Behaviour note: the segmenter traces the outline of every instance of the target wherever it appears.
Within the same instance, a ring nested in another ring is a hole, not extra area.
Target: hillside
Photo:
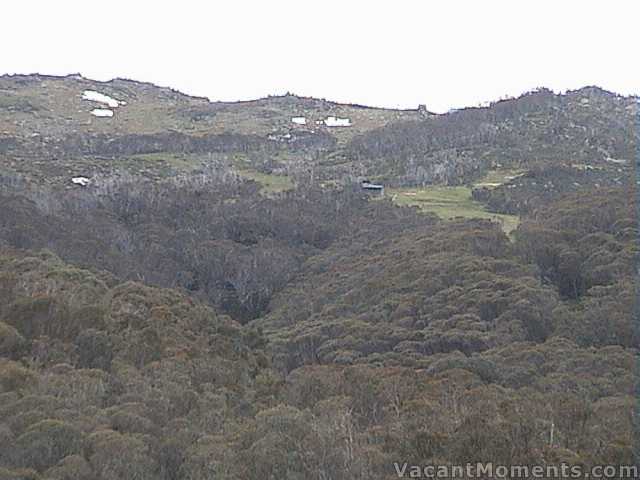
[[[212,102],[205,98],[190,96],[172,89],[126,79],[116,79],[105,82],[94,81],[78,75],[59,77],[40,75],[6,75],[0,77],[1,109],[11,114],[3,117],[0,127],[3,134],[25,137],[35,134],[43,136],[64,136],[75,133],[108,133],[113,135],[132,134],[151,134],[169,130],[197,135],[232,133],[265,137],[282,129],[294,129],[297,125],[299,131],[326,130],[332,127],[315,123],[329,116],[351,118],[352,128],[332,130],[343,140],[396,120],[416,118],[417,112],[379,109],[356,105],[347,105],[289,94],[242,102]],[[92,91],[114,99],[121,104],[111,107],[95,95],[83,98],[84,91]],[[103,119],[90,115],[93,108],[113,109],[113,117]],[[299,125],[292,122],[291,117],[305,117],[308,125]]]
[[[210,479],[357,480],[398,478],[392,462],[445,465],[492,461],[503,464],[576,465],[637,464],[635,377],[639,337],[633,324],[638,258],[636,196],[637,100],[590,87],[559,95],[543,89],[484,107],[433,115],[423,110],[393,111],[288,95],[235,103],[212,102],[130,79],[97,82],[77,76],[0,76],[0,480],[201,480]],[[363,177],[386,185],[383,197],[359,188]]]
[[[558,95],[544,89],[482,107],[469,108],[440,115],[429,114],[426,110],[400,111],[339,104],[323,100],[288,95],[243,102],[214,102],[150,84],[118,79],[107,82],[92,81],[76,75],[61,77],[20,75],[0,77],[0,175],[69,188],[71,179],[82,176],[100,183],[104,177],[138,175],[156,180],[175,176],[197,174],[233,175],[256,181],[275,191],[310,185],[347,186],[367,177],[404,192],[436,185],[475,187],[465,198],[472,198],[494,213],[519,214],[568,191],[577,192],[584,188],[621,185],[630,174],[638,135],[635,123],[637,100],[590,87]],[[500,171],[518,172],[514,178],[488,184],[484,179],[495,178]],[[324,123],[331,117],[333,122],[348,121],[348,126],[330,126]],[[91,111],[110,111],[113,117],[95,117]]]
[[[558,333],[584,345],[637,345],[637,339],[629,321],[632,310],[633,261],[635,252],[635,212],[623,191],[608,190],[602,192],[592,191],[587,198],[569,197],[537,212],[536,218],[529,218],[516,230],[513,244],[494,224],[482,220],[428,224],[403,230],[400,226],[386,224],[386,228],[359,230],[345,242],[338,242],[306,263],[300,273],[272,302],[270,314],[256,321],[275,341],[276,355],[284,368],[291,369],[307,363],[376,363],[410,365],[430,364],[434,356],[458,351],[467,356],[516,342],[543,342]],[[594,325],[582,326],[577,319],[568,320],[576,312],[587,313],[595,321],[601,314],[607,321],[606,333],[593,334]],[[611,315],[614,303],[619,312]]]
[[[6,171],[15,171],[35,177],[42,181],[65,180],[59,176],[80,173],[91,176],[121,168],[152,173],[163,167],[175,167],[179,170],[201,167],[211,153],[260,154],[265,151],[280,155],[284,162],[294,162],[289,157],[295,153],[332,150],[346,143],[354,136],[395,121],[420,117],[417,111],[400,111],[339,104],[323,100],[288,95],[243,102],[214,102],[150,84],[120,79],[104,82],[97,82],[74,75],[63,77],[36,75],[0,76],[0,138],[1,168]],[[335,126],[326,120],[330,117],[348,120],[350,126]],[[165,154],[151,160],[140,156],[146,154]],[[172,154],[180,154],[179,161],[172,162]],[[293,118],[304,119],[305,124],[294,123]]]

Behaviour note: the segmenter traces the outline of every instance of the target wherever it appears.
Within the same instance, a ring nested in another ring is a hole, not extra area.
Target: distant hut
[[[384,196],[384,186],[380,184],[373,183],[366,179],[361,181],[361,187],[365,192],[375,194],[380,196]]]

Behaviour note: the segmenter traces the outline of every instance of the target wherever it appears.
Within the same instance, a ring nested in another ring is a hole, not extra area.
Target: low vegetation
[[[412,217],[379,201],[329,245],[307,260],[294,279],[271,301],[268,313],[243,326],[187,293],[124,281],[107,272],[73,267],[48,251],[27,252],[4,248],[0,253],[0,427],[3,438],[0,461],[5,478],[81,478],[204,479],[217,472],[231,479],[288,478],[394,478],[393,461],[459,463],[491,460],[514,464],[578,462],[584,465],[633,462],[632,411],[637,338],[631,324],[636,228],[625,192],[595,192],[588,202],[571,197],[519,225],[513,246],[495,224],[480,220],[441,221],[425,215]],[[154,246],[159,262],[173,261]],[[2,239],[13,239],[5,228]]]
[[[0,326],[0,480],[259,480],[354,480],[398,478],[392,463],[431,464],[605,465],[638,464],[636,378],[639,338],[634,323],[638,226],[632,170],[634,131],[629,100],[592,88],[557,96],[542,90],[483,109],[470,109],[441,116],[344,106],[289,95],[236,104],[214,104],[150,85],[121,80],[100,84],[83,79],[19,76],[0,78]],[[110,123],[87,123],[79,90],[90,88],[126,101]],[[306,116],[331,114],[352,119],[354,127],[304,134],[288,118],[293,113]],[[364,177],[384,183],[388,194],[380,199],[364,194],[358,183]],[[15,107],[17,98],[27,98],[39,111]],[[90,178],[85,188],[69,181],[79,174]]]
[[[403,206],[416,206],[422,211],[436,214],[443,219],[472,218],[489,219],[500,224],[507,235],[517,228],[519,221],[518,217],[514,215],[500,214],[488,211],[483,203],[473,200],[471,188],[464,186],[453,187],[447,186],[429,186],[431,187],[416,188],[389,189],[388,194],[396,204]]]
[[[267,195],[281,193],[287,191],[293,190],[295,186],[291,179],[289,177],[282,175],[267,174],[255,170],[241,169],[238,172],[241,177],[247,179],[257,182],[261,185],[261,192]]]

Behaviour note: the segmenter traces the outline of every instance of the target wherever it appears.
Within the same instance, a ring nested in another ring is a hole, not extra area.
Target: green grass
[[[263,173],[252,167],[251,161],[245,154],[235,154],[230,157],[231,163],[238,174],[245,179],[255,181],[261,185],[260,193],[266,196],[280,193],[286,191],[295,189],[295,184],[291,178],[285,175],[280,175]],[[285,161],[289,158],[286,156],[277,155],[279,161]]]
[[[265,195],[280,193],[285,191],[292,190],[295,186],[293,182],[289,177],[281,175],[266,174],[252,169],[243,168],[237,170],[240,176],[246,179],[252,180],[258,183],[262,186],[261,193]]]
[[[390,189],[389,194],[394,202],[399,205],[416,206],[423,211],[433,213],[443,219],[466,218],[479,218],[488,219],[500,223],[505,233],[509,234],[516,229],[519,223],[519,217],[515,215],[499,214],[487,211],[482,203],[472,200],[472,187],[464,186],[451,187],[443,186],[430,186],[430,187],[406,189]],[[501,168],[488,171],[473,187],[481,187],[494,188],[517,176],[522,175],[525,171],[514,169]]]
[[[388,194],[396,204],[407,206],[418,206],[422,211],[433,213],[443,219],[466,218],[479,218],[490,219],[501,224],[504,231],[508,234],[518,226],[519,220],[517,216],[492,213],[487,211],[482,204],[473,200],[471,194],[471,188],[462,186],[456,187],[433,186],[424,188],[396,189],[389,189]]]

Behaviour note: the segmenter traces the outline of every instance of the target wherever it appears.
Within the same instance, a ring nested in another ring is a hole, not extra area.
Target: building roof
[[[364,180],[361,185],[362,189],[375,190],[381,190],[385,187],[383,185],[379,184],[370,183],[369,181],[365,180]]]

